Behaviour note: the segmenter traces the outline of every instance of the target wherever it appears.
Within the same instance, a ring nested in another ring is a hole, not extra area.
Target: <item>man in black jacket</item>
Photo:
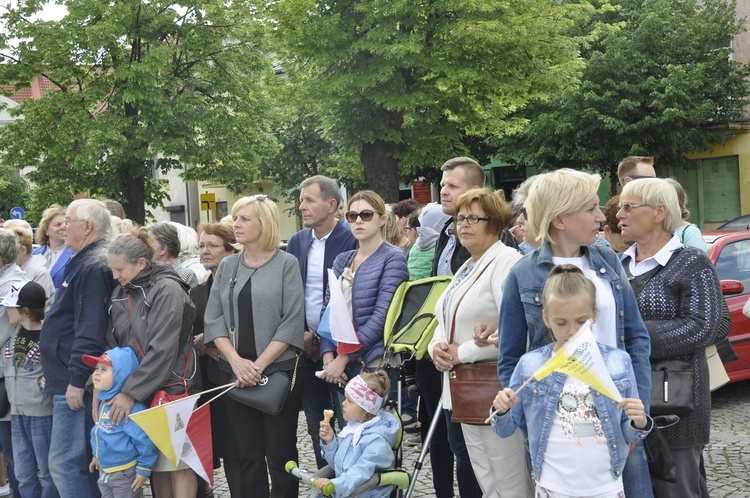
[[[312,439],[318,468],[322,468],[326,463],[320,452],[319,439],[319,431],[324,409],[333,409],[340,414],[340,408],[332,399],[328,383],[315,376],[315,371],[324,369],[318,353],[319,339],[315,332],[319,324],[328,282],[327,270],[332,267],[334,259],[341,253],[357,248],[357,241],[350,232],[349,227],[336,219],[336,213],[339,205],[343,203],[339,188],[335,181],[323,176],[314,176],[303,181],[300,186],[300,210],[302,214],[304,228],[292,236],[286,250],[298,258],[305,291],[305,354],[300,362],[300,375],[303,381],[302,402],[308,425],[308,431]]]
[[[456,474],[461,498],[478,498],[483,495],[474,475],[460,424],[450,422],[450,412],[440,410],[446,414],[446,420],[439,422],[431,441],[430,456],[433,472],[433,482],[437,498],[453,497],[453,468],[454,454],[456,461]],[[440,200],[444,214],[456,216],[455,205],[459,196],[471,189],[483,187],[485,180],[485,173],[476,161],[466,157],[456,157],[445,162],[441,167],[442,173]],[[433,262],[432,275],[452,275],[470,257],[470,253],[462,246],[451,232],[453,225],[452,217],[446,223],[439,235]],[[417,362],[417,380],[422,395],[423,405],[430,420],[434,416],[443,416],[443,413],[436,413],[441,393],[442,374],[436,370],[430,359],[424,359]]]

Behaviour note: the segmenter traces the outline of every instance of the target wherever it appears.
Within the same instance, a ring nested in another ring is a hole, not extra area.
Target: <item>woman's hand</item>
[[[503,415],[515,405],[518,401],[517,395],[513,390],[509,388],[505,388],[499,392],[493,402],[493,407],[498,411],[498,415]]]
[[[497,346],[498,342],[497,337],[498,320],[493,320],[487,322],[477,323],[474,327],[473,338],[476,345],[480,347],[491,345]]]
[[[206,353],[206,347],[204,343],[204,334],[202,333],[193,337],[193,343],[195,348],[199,355],[205,355]]]
[[[321,421],[320,424],[319,435],[320,439],[324,441],[327,445],[332,441],[334,437],[332,428],[329,422]]]
[[[248,386],[254,386],[259,383],[263,372],[253,361],[243,358],[236,354],[235,357],[229,361],[233,372],[236,377],[235,387],[241,388]]]
[[[454,365],[452,356],[449,350],[449,344],[442,342],[435,345],[432,356],[434,365],[438,371],[445,372],[450,371]]]
[[[645,412],[645,408],[641,400],[636,398],[624,398],[617,406],[618,409],[623,409],[625,413],[632,422],[635,428],[639,429],[643,429],[647,426],[648,422]]]
[[[214,361],[218,362],[219,360],[219,350],[215,347],[206,347],[204,350],[204,354]]]
[[[348,381],[348,378],[344,371],[349,360],[347,355],[339,355],[324,366],[322,378],[328,382],[334,384],[336,384],[340,387],[345,386]]]

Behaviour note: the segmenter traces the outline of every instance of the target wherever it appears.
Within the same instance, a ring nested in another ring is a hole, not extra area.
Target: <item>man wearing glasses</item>
[[[629,181],[645,178],[655,178],[656,174],[653,166],[655,158],[646,156],[630,156],[625,158],[619,163],[617,171],[619,182],[623,188]]]
[[[41,330],[40,342],[46,394],[52,396],[53,414],[49,455],[49,469],[60,496],[81,498],[100,496],[97,484],[97,474],[88,471],[91,454],[88,442],[92,423],[92,396],[84,387],[93,370],[82,362],[82,355],[99,355],[106,349],[105,338],[109,317],[108,312],[109,302],[115,283],[106,261],[101,254],[110,230],[110,213],[102,202],[91,199],[80,199],[72,202],[66,212],[65,225],[67,229],[66,245],[74,254],[65,269],[63,282],[57,292],[54,302]]]
[[[305,291],[305,330],[304,345],[305,353],[300,362],[300,374],[304,382],[302,402],[308,425],[308,431],[312,439],[317,463],[320,469],[327,464],[320,453],[319,432],[324,409],[334,409],[338,414],[342,409],[332,400],[328,384],[315,376],[315,371],[324,369],[318,352],[319,338],[315,333],[320,322],[327,285],[327,269],[331,268],[334,260],[340,253],[355,249],[357,245],[357,241],[352,234],[347,223],[340,223],[336,217],[339,206],[344,206],[338,184],[332,179],[322,176],[314,176],[303,181],[300,186],[300,208],[304,228],[292,236],[286,250],[298,259]]]

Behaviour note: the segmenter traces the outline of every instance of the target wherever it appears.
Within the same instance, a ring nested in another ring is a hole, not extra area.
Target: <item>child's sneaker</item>
[[[7,483],[3,486],[0,486],[0,496],[8,496],[11,492],[9,483]]]

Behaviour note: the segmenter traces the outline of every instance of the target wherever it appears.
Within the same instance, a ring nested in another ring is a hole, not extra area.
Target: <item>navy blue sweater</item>
[[[89,245],[73,256],[66,267],[63,282],[57,292],[54,303],[43,325],[40,336],[41,358],[46,383],[45,394],[65,394],[69,384],[79,388],[84,388],[92,370],[81,361],[84,354],[99,355],[106,350],[105,339],[109,317],[108,310],[111,295],[116,283],[104,259],[98,253],[104,249],[101,241]]]

